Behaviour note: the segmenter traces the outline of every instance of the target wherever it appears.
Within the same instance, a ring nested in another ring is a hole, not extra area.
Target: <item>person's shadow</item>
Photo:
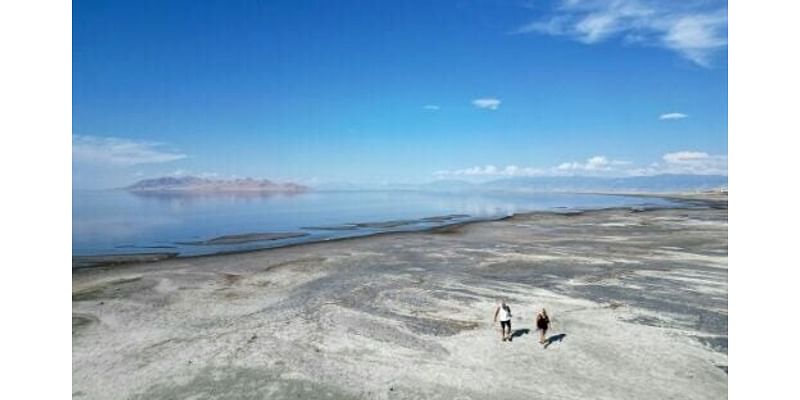
[[[517,329],[512,332],[511,336],[512,340],[514,338],[520,337],[526,334],[530,333],[530,329],[524,328],[526,329]]]
[[[554,342],[561,342],[566,336],[565,332],[560,334],[552,335],[545,340],[544,347],[545,349]]]

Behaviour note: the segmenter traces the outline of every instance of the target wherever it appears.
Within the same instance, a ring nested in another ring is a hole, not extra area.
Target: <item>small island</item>
[[[306,186],[291,182],[279,183],[264,179],[243,178],[239,179],[213,179],[190,176],[164,177],[141,180],[122,189],[136,193],[150,193],[169,192],[192,193],[235,193],[239,192],[258,193],[301,193],[311,190]]]

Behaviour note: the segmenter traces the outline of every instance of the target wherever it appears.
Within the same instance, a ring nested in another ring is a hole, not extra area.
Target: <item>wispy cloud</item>
[[[698,65],[709,67],[714,54],[727,46],[727,1],[717,0],[661,1],[647,0],[561,0],[550,2],[554,4],[543,16],[515,30],[514,33],[534,33],[558,36],[564,36],[583,43],[592,44],[616,38],[627,44],[634,44],[660,47],[672,50]]]
[[[216,172],[194,172],[189,170],[181,169],[177,169],[172,171],[155,175],[154,177],[168,176],[175,177],[185,177],[190,176],[202,178],[213,179],[218,179],[216,178],[224,179],[228,179],[232,177],[223,176],[223,175]]]
[[[479,178],[533,176],[642,176],[662,174],[686,174],[707,175],[712,174],[727,175],[727,156],[721,155],[713,155],[698,151],[679,151],[664,154],[661,159],[645,166],[637,165],[631,161],[616,160],[600,155],[588,158],[584,161],[578,161],[564,162],[556,166],[548,167],[522,167],[515,165],[500,167],[493,165],[477,166],[461,169],[436,171],[434,175],[441,178],[448,177]]]
[[[726,155],[714,155],[699,151],[680,151],[663,154],[661,162],[654,162],[649,166],[640,170],[634,171],[637,174],[646,175],[650,175],[662,173],[677,174],[690,174],[707,175],[712,174],[727,175],[728,165],[728,159]]]
[[[493,165],[479,166],[461,169],[451,170],[443,170],[435,172],[434,175],[441,176],[483,177],[502,176],[558,176],[582,174],[594,174],[614,171],[623,166],[630,165],[629,161],[612,160],[604,156],[594,156],[582,162],[575,161],[562,163],[554,167],[522,167],[514,165],[510,165],[503,167],[498,167]]]
[[[688,115],[683,113],[675,112],[671,112],[673,113],[666,113],[662,114],[659,116],[659,120],[670,120],[683,119],[688,117]]]
[[[706,160],[712,157],[707,152],[689,151],[680,151],[678,152],[667,153],[663,155],[662,159],[669,163],[679,163],[694,162],[700,160]]]
[[[440,106],[430,104],[428,105],[423,106],[423,109],[429,111],[436,111],[440,110]]]
[[[546,170],[536,168],[524,167],[520,167],[513,165],[509,165],[505,167],[497,167],[493,165],[488,165],[484,166],[477,166],[463,169],[451,170],[443,170],[437,171],[433,174],[440,177],[445,177],[449,176],[454,177],[482,177],[505,176],[537,176],[546,175]]]
[[[501,100],[494,98],[480,98],[472,100],[472,103],[475,107],[492,110],[497,110],[501,104]]]
[[[73,161],[122,166],[129,166],[143,164],[164,163],[187,158],[185,154],[179,152],[164,150],[164,144],[158,142],[142,141],[113,137],[104,137],[81,135],[73,135],[72,146]]]
[[[627,161],[615,160],[610,160],[604,156],[595,156],[588,159],[584,162],[568,162],[560,164],[556,169],[562,171],[610,171],[616,169],[617,167],[631,164]]]

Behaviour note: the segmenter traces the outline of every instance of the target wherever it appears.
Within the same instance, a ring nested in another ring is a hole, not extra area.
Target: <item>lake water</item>
[[[176,252],[182,255],[198,255],[282,246],[294,243],[373,234],[377,232],[417,230],[435,226],[477,219],[492,219],[529,211],[562,211],[620,206],[673,206],[672,202],[663,199],[622,196],[561,194],[483,193],[449,193],[408,191],[312,192],[295,195],[204,195],[154,194],[140,195],[119,191],[73,191],[73,255],[119,254],[161,252]],[[295,233],[294,238],[240,242],[236,240],[222,240],[220,245],[210,239],[251,233]]]

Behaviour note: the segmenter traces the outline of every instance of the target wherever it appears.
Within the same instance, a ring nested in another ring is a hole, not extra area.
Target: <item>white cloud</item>
[[[508,165],[504,167],[497,167],[493,165],[478,166],[462,169],[437,171],[433,174],[439,176],[472,177],[482,177],[503,176],[507,177],[520,176],[559,176],[579,174],[590,174],[605,173],[615,171],[621,166],[630,165],[629,161],[611,160],[604,156],[595,156],[588,159],[584,162],[566,162],[554,167],[547,168],[529,167],[522,167],[515,165]]]
[[[160,177],[160,176],[183,177],[196,177],[210,179],[214,179],[221,178],[225,179],[226,177],[216,172],[195,172],[190,170],[182,169],[175,169],[174,171],[159,174],[154,176]]]
[[[475,107],[492,110],[497,110],[501,104],[501,100],[494,98],[480,98],[472,101],[472,103]]]
[[[714,155],[699,151],[680,151],[663,154],[662,161],[653,163],[648,167],[637,172],[644,175],[661,174],[690,174],[707,175],[712,174],[727,175],[728,165],[728,160],[726,155]]]
[[[596,43],[613,38],[619,38],[625,43],[663,47],[676,52],[700,66],[710,67],[713,54],[727,46],[727,2],[722,0],[659,1],[651,0],[562,0],[544,14],[545,16],[517,29],[515,33],[535,33],[566,37],[588,44]]]
[[[682,16],[670,25],[663,39],[665,46],[678,52],[687,58],[702,66],[710,67],[710,58],[712,51],[727,46],[727,16],[726,9],[709,14],[702,14]]]
[[[493,165],[487,165],[485,166],[477,166],[469,168],[454,170],[443,170],[437,171],[433,174],[437,176],[474,177],[510,176],[534,176],[546,174],[546,171],[535,168],[524,168],[513,165],[509,165],[503,168],[499,168]]]
[[[440,110],[440,107],[437,105],[426,105],[422,107],[425,110],[432,111],[436,111]]]
[[[434,175],[440,177],[455,177],[478,178],[530,176],[639,176],[665,174],[727,175],[727,156],[721,155],[712,155],[705,152],[695,151],[679,151],[664,154],[660,161],[651,162],[645,166],[638,166],[631,161],[616,160],[600,155],[589,158],[582,162],[575,161],[565,162],[553,167],[522,167],[515,165],[509,165],[505,167],[498,167],[493,165],[477,166],[463,169],[435,171]]]
[[[666,113],[662,114],[659,116],[659,120],[668,120],[683,119],[688,117],[688,115],[683,113],[675,112],[671,112],[673,113]]]
[[[692,162],[709,159],[711,156],[707,153],[703,152],[691,151],[681,151],[679,152],[667,153],[663,155],[662,159],[669,163],[677,163]]]
[[[727,175],[728,165],[728,160],[726,155],[715,155],[700,151],[685,150],[663,154],[661,161],[651,163],[647,167],[639,168],[634,168],[628,171],[629,175],[681,174],[708,175]]]
[[[565,162],[556,167],[557,170],[562,171],[610,171],[615,170],[620,166],[627,165],[631,162],[618,160],[610,160],[604,156],[595,156],[588,159],[584,162]]]
[[[186,158],[186,155],[178,152],[162,150],[163,144],[157,142],[141,141],[112,137],[103,137],[80,135],[73,135],[72,146],[73,161],[120,166],[129,166],[143,164],[162,163],[174,161]]]

